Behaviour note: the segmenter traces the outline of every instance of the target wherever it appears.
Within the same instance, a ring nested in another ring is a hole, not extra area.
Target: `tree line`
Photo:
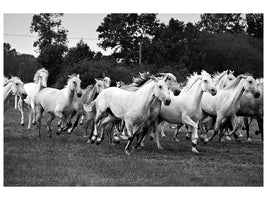
[[[68,31],[61,25],[61,18],[64,14],[50,14],[47,13],[34,15],[30,28],[31,32],[38,32],[38,39],[34,42],[33,46],[38,48],[39,55],[36,59],[33,55],[21,54],[11,48],[10,44],[4,43],[4,76],[16,75],[21,77],[24,82],[32,81],[33,75],[38,68],[44,67],[49,71],[50,75],[48,81],[48,85],[55,87],[60,88],[66,83],[67,75],[73,73],[80,73],[82,81],[82,88],[93,83],[95,77],[102,77],[103,73],[111,77],[112,81],[119,80],[130,83],[133,76],[142,71],[149,71],[153,73],[160,72],[169,71],[176,75],[179,81],[184,81],[186,75],[190,73],[204,69],[211,73],[228,69],[234,70],[238,74],[247,72],[257,77],[263,77],[263,14],[201,14],[200,21],[196,23],[185,23],[176,19],[171,18],[168,24],[160,23],[156,14],[108,14],[103,20],[97,29],[99,42],[98,45],[104,49],[111,48],[114,52],[109,56],[104,56],[99,52],[92,51],[88,45],[81,39],[75,47],[69,48],[67,46],[68,36],[67,38]]]

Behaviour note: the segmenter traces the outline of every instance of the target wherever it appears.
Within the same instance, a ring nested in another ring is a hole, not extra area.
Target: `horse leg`
[[[79,111],[76,111],[74,110],[71,115],[71,119],[75,116],[76,116],[74,121],[74,125],[73,123],[70,127],[69,126],[67,131],[69,135],[70,134],[71,134],[74,129],[78,124],[79,119],[81,115]]]
[[[129,135],[127,145],[125,147],[125,152],[127,155],[131,155],[130,154],[129,150],[131,145],[134,138],[134,134],[133,129],[134,128],[132,124],[126,122],[125,124],[127,131]]]
[[[84,121],[84,117],[85,118],[83,114],[82,113],[79,124],[82,125],[83,125]]]
[[[244,117],[244,123],[247,137],[247,141],[250,142],[251,142],[251,139],[249,133],[249,118],[248,117]]]
[[[177,124],[177,127],[174,132],[174,136],[173,140],[177,141],[181,141],[178,139],[178,134],[180,133],[180,129],[183,125],[182,122],[181,124]]]
[[[30,106],[28,106],[29,110],[28,117],[28,130],[31,130],[32,116],[32,110]]]
[[[24,111],[23,100],[21,99],[19,99],[17,107],[21,114],[21,122],[20,122],[23,127],[24,125]]]
[[[54,120],[55,116],[55,115],[51,113],[47,113],[49,114],[48,120],[46,125],[47,129],[47,133],[48,137],[52,138],[51,137],[51,127],[50,126],[52,121]]]
[[[261,117],[257,117],[256,119],[258,124],[259,130],[259,131],[261,134],[261,139],[263,142],[263,118]],[[256,132],[255,133],[256,135]]]
[[[100,137],[97,138],[97,140],[96,144],[99,145],[100,143],[104,138],[104,126],[106,129],[106,124],[111,123],[116,121],[116,118],[115,117],[108,114],[108,116],[101,121],[102,130],[101,133]]]
[[[42,107],[41,106],[40,104],[39,106],[37,106],[36,118],[37,122],[38,136],[40,139],[41,135],[41,120],[43,111],[44,111]]]
[[[31,104],[32,114],[32,124],[35,125],[36,123],[36,115],[35,104],[32,100]]]
[[[236,133],[239,128],[237,121],[237,117],[235,116],[230,118],[230,122],[232,126],[233,130],[229,133],[229,135],[233,134],[236,141],[236,142],[240,142],[240,140],[237,134]]]
[[[206,142],[207,142],[208,138],[207,140],[207,131],[206,133],[203,127],[203,122],[208,116],[207,114],[203,112],[198,124],[198,126],[200,130],[200,140]]]
[[[57,135],[59,135],[64,127],[65,117],[62,112],[57,110],[57,111],[54,112],[54,115],[60,118],[61,123],[60,126],[57,131]]]
[[[214,127],[214,131],[211,137],[204,141],[205,144],[209,142],[218,134],[221,124],[223,120],[222,116],[217,115],[216,121]]]
[[[142,132],[141,132],[137,142],[135,146],[134,145],[134,149],[137,149],[140,145],[141,147],[141,144],[143,141],[146,135],[152,131],[153,126],[155,126],[155,122],[151,123],[147,126],[145,127],[144,128]]]
[[[189,115],[185,114],[182,117],[182,122],[185,124],[189,125],[189,132],[192,132],[191,136],[192,148],[192,152],[197,153],[199,153],[197,149],[196,148],[198,140],[198,132],[197,134],[198,126],[198,122],[194,122],[190,117]]]
[[[162,150],[165,149],[161,146],[159,138],[159,132],[162,128],[163,124],[162,123],[158,123],[156,127],[155,125],[155,139],[158,149]]]

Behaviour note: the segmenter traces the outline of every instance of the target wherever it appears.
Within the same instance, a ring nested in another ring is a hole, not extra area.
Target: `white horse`
[[[29,118],[28,127],[29,131],[31,128],[31,123],[35,124],[35,105],[34,103],[36,96],[40,90],[41,91],[43,88],[47,87],[47,81],[49,73],[48,72],[46,69],[42,68],[43,69],[39,69],[35,74],[33,79],[34,81],[35,82],[31,82],[24,85],[26,91],[28,96],[27,97],[23,102],[21,99],[20,99],[18,103],[18,108],[21,113],[21,125],[24,125],[24,104],[28,109],[29,110],[28,117]],[[17,101],[18,100],[15,100],[15,104]]]
[[[263,78],[260,79],[256,79],[256,85],[259,90],[260,94],[259,98],[254,98],[252,94],[248,92],[244,92],[244,93],[241,98],[240,103],[240,108],[237,112],[237,116],[242,116],[255,118],[257,120],[259,128],[259,131],[254,132],[257,133],[255,134],[261,133],[261,138],[263,142]],[[248,120],[246,117],[244,120],[247,135],[247,139],[250,143],[251,139],[249,135],[249,125]],[[235,128],[233,131],[238,131],[238,129],[242,127],[241,126]]]
[[[227,86],[232,83],[232,82],[235,78],[234,74],[233,76],[234,71],[228,70],[224,70],[226,71],[220,72],[222,73],[218,72],[212,75],[213,78],[212,79],[217,90],[221,89]],[[176,141],[180,141],[179,140],[177,137],[180,132],[180,128],[185,124],[180,123],[182,124],[172,125],[171,128],[174,129],[174,138],[172,138]],[[164,130],[165,128],[166,123],[162,123],[161,135],[164,136],[165,136]],[[190,134],[186,134],[186,138],[189,139],[190,139]],[[186,83],[180,83],[182,86],[182,84],[185,86]]]
[[[69,127],[68,128],[67,132],[70,134],[78,124],[80,117],[83,117],[83,104],[89,104],[109,85],[104,80],[100,79],[95,79],[96,83],[94,85],[90,85],[81,93],[83,93],[81,97],[80,98],[75,95],[74,97],[73,104],[74,111],[71,115],[71,119],[72,118],[75,116],[74,124]],[[81,122],[80,123],[81,125]]]
[[[260,94],[259,90],[255,86],[255,80],[252,76],[243,74],[238,76],[230,85],[218,91],[217,96],[212,96],[208,94],[203,95],[202,99],[201,104],[203,111],[204,111],[200,121],[200,125],[201,133],[205,134],[201,125],[202,121],[208,116],[216,117],[216,121],[214,127],[214,131],[213,135],[209,138],[205,138],[205,143],[206,143],[212,140],[214,136],[218,133],[221,127],[222,122],[227,118],[231,121],[234,128],[235,126],[235,118],[236,114],[240,107],[240,100],[242,95],[245,91],[249,92],[253,94],[254,98],[258,98]],[[220,140],[223,135],[221,130],[219,140]],[[238,136],[234,135],[237,140]]]
[[[5,104],[4,110],[8,109],[7,108],[7,104],[6,106],[8,100],[11,96],[13,93],[13,95],[17,95],[24,99],[27,97],[27,94],[25,90],[24,85],[20,78],[18,77],[13,77],[8,80],[7,81],[5,87],[4,85],[4,90],[3,94],[4,98],[4,106]]]
[[[96,111],[95,124],[95,129],[94,134],[91,140],[95,141],[97,134],[98,130],[106,124],[114,121],[117,119],[123,119],[125,122],[125,126],[129,135],[127,144],[125,148],[125,152],[129,155],[129,148],[136,134],[140,131],[150,115],[151,105],[154,99],[158,99],[162,101],[165,105],[169,105],[171,101],[170,98],[170,92],[168,91],[168,87],[164,80],[160,80],[153,78],[155,80],[143,85],[138,91],[131,92],[114,87],[107,88],[101,93],[99,95],[93,103]],[[100,121],[107,112],[109,116],[102,121]],[[103,131],[102,129],[101,135],[103,135]],[[97,139],[101,141],[101,137]]]
[[[5,87],[6,85],[7,84],[9,79],[5,76],[4,77],[3,82],[5,83],[3,83]]]
[[[211,78],[210,74],[209,74],[203,70],[200,76],[196,73],[187,78],[188,80],[187,84],[182,90],[178,97],[171,94],[171,105],[167,106],[162,105],[159,116],[159,122],[166,121],[172,124],[184,124],[189,126],[189,130],[192,134],[192,152],[198,153],[196,148],[198,137],[197,128],[198,130],[198,122],[202,114],[201,104],[201,100],[204,92],[208,92],[212,95],[216,95],[217,90]],[[156,142],[159,149],[163,149],[159,141],[159,131],[161,127],[160,126],[155,130]]]
[[[40,136],[41,122],[42,114],[45,110],[49,115],[49,118],[47,122],[47,132],[49,137],[51,137],[51,130],[50,125],[53,120],[56,116],[60,118],[61,122],[62,123],[58,124],[60,126],[56,134],[60,134],[61,130],[65,127],[65,120],[73,111],[73,100],[76,93],[78,97],[81,97],[82,93],[80,86],[81,82],[79,75],[70,75],[66,86],[62,89],[61,90],[47,87],[40,91],[36,96],[35,100],[37,117],[36,116],[39,138]]]

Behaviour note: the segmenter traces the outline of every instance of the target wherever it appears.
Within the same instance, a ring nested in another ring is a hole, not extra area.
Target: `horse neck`
[[[94,87],[89,90],[89,94],[87,96],[87,101],[92,101],[96,98],[97,94],[97,87],[95,83]]]
[[[201,88],[201,80],[199,79],[195,85],[190,88],[191,89],[187,92],[191,94],[191,100],[195,103],[193,104],[197,107],[200,107],[202,97],[204,92]]]
[[[12,84],[14,83],[11,82],[7,84],[4,88],[4,103],[6,103],[6,102],[10,97],[12,95],[12,91],[11,87],[12,89]]]
[[[65,92],[66,96],[69,100],[71,103],[73,101],[74,95],[74,91],[71,90],[70,85],[68,85],[62,90]]]
[[[156,98],[157,99],[153,93],[154,87],[155,87],[155,83],[154,82],[150,82],[152,83],[149,83],[145,85],[141,88],[133,93],[133,94],[138,96],[144,101],[140,102],[139,101],[140,105],[141,106],[145,109],[149,109],[152,105],[154,98]]]
[[[240,83],[236,86],[237,87],[233,89],[233,91],[232,96],[233,94],[232,104],[235,104],[240,103],[241,98],[245,90],[243,85],[245,80],[241,80]]]
[[[37,84],[36,82],[36,87],[37,91],[39,91],[43,89],[42,82],[40,78],[39,77]]]
[[[223,77],[222,76],[218,82],[217,81],[216,88],[218,89],[222,89],[226,81],[226,78],[228,77],[224,76]]]

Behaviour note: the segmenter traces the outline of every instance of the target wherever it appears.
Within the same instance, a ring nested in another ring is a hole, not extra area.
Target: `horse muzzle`
[[[254,95],[254,98],[259,98],[260,96],[260,92],[256,92]]]
[[[172,100],[168,99],[164,101],[164,103],[166,106],[170,105],[171,101]]]
[[[176,88],[173,92],[174,96],[178,96],[179,95],[181,91],[177,89]]]
[[[214,96],[217,94],[217,90],[215,89],[211,89],[211,93],[213,97]]]
[[[77,97],[79,97],[79,99],[82,95],[82,92],[78,92],[80,93],[77,93]]]
[[[21,97],[22,99],[26,99],[27,98],[27,94],[22,94]]]

